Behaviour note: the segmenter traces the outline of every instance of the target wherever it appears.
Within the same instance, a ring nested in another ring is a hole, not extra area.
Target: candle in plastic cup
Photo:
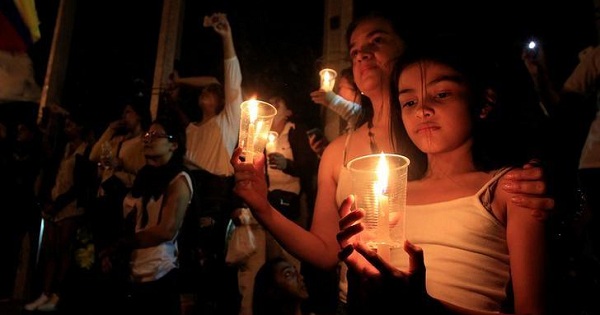
[[[332,91],[334,87],[337,74],[336,70],[331,69],[327,68],[326,69],[322,69],[319,73],[320,77],[320,88],[326,91]]]
[[[275,131],[269,131],[267,139],[266,150],[266,154],[272,153],[276,151],[276,141],[278,137],[278,133]]]
[[[352,192],[355,196],[356,207],[364,209],[366,214],[362,221],[366,229],[360,235],[360,239],[370,247],[377,250],[384,259],[390,260],[390,256],[405,257],[403,247],[405,238],[404,231],[406,200],[407,173],[410,160],[402,155],[381,153],[358,157],[350,161],[348,165],[352,180]]]
[[[261,154],[265,148],[267,141],[267,137],[270,130],[273,119],[277,112],[276,108],[267,102],[251,99],[241,103],[241,114],[239,136],[239,146],[243,148],[243,154],[247,162],[252,162],[256,154]]]

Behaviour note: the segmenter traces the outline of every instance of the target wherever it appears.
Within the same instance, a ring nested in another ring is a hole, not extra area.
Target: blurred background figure
[[[63,133],[67,140],[63,151],[58,151],[63,153],[50,195],[47,199],[43,200],[42,214],[44,221],[43,241],[41,246],[42,292],[37,299],[25,305],[24,309],[28,311],[54,311],[58,309],[61,295],[67,291],[65,286],[68,273],[74,261],[74,249],[78,229],[82,226],[84,215],[91,202],[96,180],[96,166],[88,160],[93,141],[92,132],[86,125],[81,116],[70,114],[65,117]]]
[[[304,282],[303,277],[293,264],[282,257],[275,257],[266,261],[260,268],[256,274],[254,281],[253,312],[254,315],[294,315],[313,314],[302,311],[302,304],[308,299],[309,295]]]

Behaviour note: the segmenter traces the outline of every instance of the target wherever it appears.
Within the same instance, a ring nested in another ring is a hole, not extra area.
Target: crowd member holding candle
[[[404,53],[406,43],[392,20],[380,14],[370,14],[358,19],[348,27],[347,36],[355,80],[360,90],[367,98],[363,99],[364,121],[357,129],[352,132],[337,138],[327,146],[320,162],[318,174],[318,188],[313,219],[310,231],[305,231],[283,216],[270,206],[266,197],[266,184],[262,175],[262,161],[258,161],[253,165],[239,162],[241,151],[238,147],[230,160],[235,169],[236,182],[235,191],[250,207],[254,215],[286,249],[300,259],[325,269],[335,268],[339,262],[338,258],[339,246],[336,236],[339,231],[338,221],[340,218],[338,210],[342,202],[351,192],[351,182],[346,164],[350,159],[367,154],[383,152],[398,152],[410,158],[409,181],[422,172],[426,161],[419,156],[417,152],[412,152],[403,144],[408,141],[397,117],[392,120],[390,102],[390,88],[392,63]],[[531,210],[531,215],[545,218],[554,206],[554,200],[545,195],[545,186],[542,174],[542,169],[531,164],[526,164],[523,169],[513,169],[506,176],[502,188],[511,193],[518,193],[510,201]],[[343,273],[340,277],[340,307],[345,308],[347,290]]]
[[[273,119],[270,132],[278,135],[271,144],[267,141],[266,150],[268,159],[265,161],[268,165],[265,170],[268,183],[268,197],[270,204],[288,219],[293,221],[299,226],[306,229],[313,209],[314,191],[314,181],[318,167],[318,158],[309,145],[306,133],[308,129],[304,123],[294,118],[294,113],[288,106],[287,99],[282,92],[269,97],[269,103],[277,109],[277,113]],[[252,314],[252,307],[254,280],[256,273],[265,261],[276,256],[284,256],[299,272],[301,268],[301,261],[287,253],[269,233],[253,218],[251,222],[251,227],[255,236],[257,247],[256,252],[245,261],[238,271],[238,281],[242,298],[240,314]]]
[[[361,100],[361,95],[355,83],[351,67],[342,69],[338,78],[337,92],[331,91],[326,91],[322,89],[317,90],[310,93],[312,101],[328,108],[341,117],[346,123],[345,129],[346,131],[354,129],[362,111],[360,106]],[[322,151],[317,151],[317,153],[322,154]]]
[[[352,238],[363,230],[364,209],[349,211],[355,196],[347,197],[342,206],[338,238],[344,250],[342,255],[352,270],[358,273],[362,284],[375,282],[362,280],[373,277],[393,286],[381,290],[368,286],[349,286],[360,290],[360,294],[350,296],[370,297],[351,307],[363,308],[363,313],[389,309],[389,301],[396,305],[410,306],[426,314],[483,314],[494,313],[543,314],[547,312],[544,288],[546,284],[546,224],[529,214],[523,207],[510,201],[514,194],[500,189],[507,180],[506,174],[512,167],[509,159],[504,160],[498,153],[511,147],[508,143],[492,141],[494,129],[501,127],[502,117],[494,115],[507,99],[500,91],[494,67],[489,67],[484,55],[456,37],[434,39],[431,46],[421,45],[418,51],[408,52],[399,63],[393,75],[392,102],[410,139],[404,146],[416,146],[427,158],[427,169],[422,175],[408,183],[406,219],[404,224],[407,252],[412,255],[412,266],[405,260],[401,266],[385,263],[362,242]],[[416,280],[405,281],[407,276],[419,276]],[[359,253],[351,253],[355,245]],[[411,283],[404,289],[403,283]]]

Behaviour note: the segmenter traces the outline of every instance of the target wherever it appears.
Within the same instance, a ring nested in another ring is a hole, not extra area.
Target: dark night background
[[[222,56],[220,38],[210,29],[202,27],[203,16],[218,11],[227,13],[233,28],[236,49],[241,62],[246,93],[262,95],[270,89],[284,91],[292,96],[294,110],[310,122],[318,123],[318,107],[310,101],[308,93],[316,88],[323,44],[323,1],[261,1],[227,0],[188,1],[185,6],[179,61],[181,75],[214,75],[221,78]],[[507,1],[411,1],[355,0],[355,15],[374,9],[395,12],[403,25],[418,33],[458,31],[472,36],[474,41],[481,42],[482,50],[495,50],[516,73],[524,71],[520,58],[520,51],[526,39],[534,36],[544,43],[554,79],[561,83],[577,61],[577,52],[596,41],[593,0],[560,0],[549,2],[541,0]],[[76,18],[63,97],[63,107],[84,107],[101,131],[107,122],[119,116],[119,96],[129,91],[135,78],[141,78],[149,87],[152,83],[162,6],[162,0],[77,1]],[[42,86],[59,0],[36,1],[42,37],[31,49],[38,82]]]

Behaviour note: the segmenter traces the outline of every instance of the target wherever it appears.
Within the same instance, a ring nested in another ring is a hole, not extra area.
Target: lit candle
[[[325,91],[332,91],[335,84],[335,81],[337,74],[334,70],[330,69],[324,69],[320,71],[321,81],[321,88]]]
[[[278,136],[278,133],[274,131],[270,131],[268,135],[266,147],[266,153],[268,154],[276,151],[276,146],[275,142]]]
[[[254,145],[256,136],[256,129],[255,123],[258,116],[258,104],[256,100],[250,100],[249,107],[248,106],[249,118],[250,122],[248,128],[246,143],[246,162],[253,162],[254,149]]]
[[[387,161],[382,151],[377,167],[377,181],[374,185],[374,191],[377,202],[376,206],[377,208],[378,221],[376,233],[377,240],[387,243],[390,241],[389,222],[389,197],[387,194],[388,189],[389,169]],[[378,252],[382,258],[389,258],[389,246],[384,246],[378,245]]]

